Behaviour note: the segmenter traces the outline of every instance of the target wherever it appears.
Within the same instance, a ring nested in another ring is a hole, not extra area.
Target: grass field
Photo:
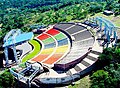
[[[26,55],[22,60],[22,62],[25,62],[30,59],[37,55],[40,51],[41,47],[39,43],[40,42],[38,42],[35,40],[30,40],[29,42],[32,46],[33,44],[34,49],[33,47],[33,51]]]
[[[90,86],[90,81],[89,76],[85,76],[85,77],[76,82],[75,81],[75,85],[71,85],[67,88],[89,88]]]

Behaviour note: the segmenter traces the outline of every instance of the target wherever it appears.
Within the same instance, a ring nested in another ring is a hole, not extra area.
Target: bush
[[[14,79],[13,75],[7,70],[5,70],[4,73],[3,72],[0,76],[0,87],[3,88],[13,88],[15,82]]]

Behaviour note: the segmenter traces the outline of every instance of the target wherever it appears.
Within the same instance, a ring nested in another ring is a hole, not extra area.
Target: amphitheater
[[[104,41],[100,40],[102,41],[97,40],[99,35],[103,33],[104,33],[102,29],[101,31],[99,25],[89,24],[91,25],[84,23],[78,23],[70,22],[68,23],[59,23],[44,29],[45,31],[42,33],[38,35],[31,40],[25,42],[16,46],[16,49],[20,52],[17,52],[17,56],[22,64],[17,65],[10,68],[10,72],[20,81],[29,84],[29,86],[34,86],[39,87],[44,84],[54,85],[61,85],[61,84],[65,85],[70,84],[81,78],[81,76],[82,76],[88,73],[94,69],[96,64],[95,64],[98,59],[99,54],[102,53],[103,48],[101,45]],[[24,74],[28,72],[30,74],[26,76],[26,74]]]

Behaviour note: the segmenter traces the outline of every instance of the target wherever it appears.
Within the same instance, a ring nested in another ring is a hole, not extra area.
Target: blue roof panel
[[[3,47],[10,46],[14,44],[15,44],[26,41],[32,39],[34,35],[33,36],[33,32],[28,32],[30,33],[25,33],[21,34],[16,37],[15,38],[12,42],[12,37],[9,38],[3,45]]]

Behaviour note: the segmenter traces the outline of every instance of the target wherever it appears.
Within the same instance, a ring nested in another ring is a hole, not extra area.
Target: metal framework
[[[14,54],[15,62],[18,63],[18,61],[16,49],[16,45],[19,44],[20,44],[33,38],[34,34],[33,36],[33,32],[23,33],[22,33],[20,29],[12,29],[11,31],[7,33],[3,40],[4,44],[3,44],[5,56],[6,61],[5,64],[7,66],[9,66],[9,62],[8,53],[8,48],[11,48],[12,49]]]
[[[99,31],[104,30],[104,34],[106,36],[107,40],[107,48],[108,46],[109,45],[111,36],[113,35],[113,39],[116,41],[117,41],[117,32],[116,31],[117,29],[114,24],[110,21],[104,18],[100,17],[95,17],[97,18],[93,18],[93,21],[99,25],[100,29],[101,30]],[[115,45],[116,42],[113,44]],[[104,25],[104,29],[103,28]]]
[[[14,71],[10,68],[10,71],[18,80],[28,84],[28,88],[32,87],[31,86],[31,83],[32,79],[37,75],[35,74],[42,73],[44,70],[42,64],[38,63],[39,62],[32,63],[26,62],[25,65],[26,67],[19,72],[18,73]],[[28,76],[25,76],[26,71],[27,72],[30,72],[32,69],[32,73]]]
[[[13,50],[15,61],[17,63],[18,63],[17,52],[16,53],[15,42],[15,37],[19,35],[20,33],[21,35],[21,30],[19,29],[12,29],[11,31],[7,33],[3,40],[4,44],[6,41],[8,44],[8,41],[12,41],[13,43],[13,45],[12,46],[8,46],[4,47],[4,50],[6,62],[5,65],[8,66],[9,64],[8,52],[8,48],[11,47]]]

